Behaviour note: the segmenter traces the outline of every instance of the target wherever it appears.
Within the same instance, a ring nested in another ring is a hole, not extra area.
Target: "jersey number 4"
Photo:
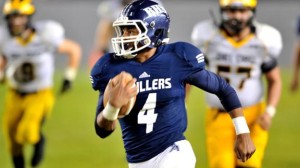
[[[146,124],[146,133],[149,133],[153,131],[153,126],[157,119],[157,113],[154,113],[155,111],[157,99],[157,93],[150,93],[143,107],[139,113],[138,114],[138,124]]]

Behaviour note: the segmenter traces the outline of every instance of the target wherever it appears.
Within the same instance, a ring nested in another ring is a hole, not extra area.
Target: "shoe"
[[[31,166],[34,167],[38,166],[41,161],[42,161],[44,154],[45,139],[43,135],[41,135],[40,141],[36,144],[34,146],[34,151],[31,161]]]
[[[24,158],[23,154],[22,154],[18,156],[14,156],[12,157],[13,163],[15,168],[24,168],[25,167]]]

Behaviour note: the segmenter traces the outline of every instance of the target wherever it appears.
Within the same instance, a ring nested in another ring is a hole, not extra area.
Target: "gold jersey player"
[[[247,162],[243,163],[236,159],[233,149],[235,132],[230,119],[227,115],[221,103],[215,95],[207,93],[206,97],[208,108],[206,116],[206,141],[209,164],[212,168],[256,167],[261,167],[265,149],[268,139],[268,130],[270,127],[272,119],[276,111],[276,106],[280,98],[281,90],[281,82],[280,71],[277,62],[277,58],[282,50],[282,42],[280,33],[272,26],[254,21],[257,0],[220,0],[221,23],[219,24],[212,20],[207,21],[203,21],[195,25],[191,36],[194,44],[200,48],[206,56],[207,68],[223,77],[235,89],[244,109],[245,117],[250,128],[251,136],[257,149],[255,154]],[[265,77],[267,82],[266,100],[264,100],[264,92],[263,77]]]
[[[23,148],[25,144],[30,144],[34,146],[31,158],[31,166],[34,167],[38,165],[43,157],[43,151],[45,142],[45,138],[42,133],[41,127],[45,119],[49,115],[54,103],[54,97],[52,92],[54,65],[54,51],[69,56],[68,63],[61,90],[62,94],[71,88],[71,84],[75,77],[81,54],[81,49],[78,44],[64,37],[64,29],[59,23],[52,21],[39,21],[32,24],[31,18],[35,11],[35,7],[30,0],[13,0],[4,3],[3,11],[7,25],[0,26],[0,81],[7,83],[8,89],[6,97],[3,121],[8,150],[12,157],[14,167],[23,168],[25,164],[23,153]]]

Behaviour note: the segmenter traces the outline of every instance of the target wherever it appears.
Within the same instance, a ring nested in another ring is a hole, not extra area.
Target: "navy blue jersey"
[[[169,44],[160,46],[154,56],[142,63],[137,62],[133,59],[125,59],[117,58],[111,53],[104,56],[96,63],[91,73],[92,85],[94,89],[100,91],[100,96],[97,111],[97,116],[104,108],[102,101],[105,88],[109,80],[118,74],[122,71],[126,71],[136,78],[139,89],[135,105],[129,115],[119,120],[121,126],[124,144],[129,162],[134,163],[149,160],[177,141],[185,139],[184,135],[187,125],[187,119],[185,105],[185,84],[189,83],[212,93],[218,95],[226,109],[231,110],[241,106],[233,89],[221,78],[205,69],[204,57],[199,49],[190,44],[182,42]],[[96,124],[96,131],[100,128]]]

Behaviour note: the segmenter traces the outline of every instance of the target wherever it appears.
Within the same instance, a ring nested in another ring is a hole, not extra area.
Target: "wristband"
[[[274,116],[276,113],[276,108],[274,106],[270,105],[268,105],[266,109],[266,113],[268,113],[271,117],[275,117]]]
[[[65,72],[65,78],[71,81],[73,81],[75,79],[77,72],[78,71],[74,68],[72,68],[68,67]]]
[[[244,117],[242,116],[238,117],[232,119],[235,129],[236,133],[236,135],[247,133],[250,133],[250,131],[248,127],[247,123]]]
[[[103,113],[103,117],[108,120],[113,121],[117,119],[118,117],[118,113],[119,115],[120,108],[113,107],[109,102],[108,102],[105,107],[102,113]]]

